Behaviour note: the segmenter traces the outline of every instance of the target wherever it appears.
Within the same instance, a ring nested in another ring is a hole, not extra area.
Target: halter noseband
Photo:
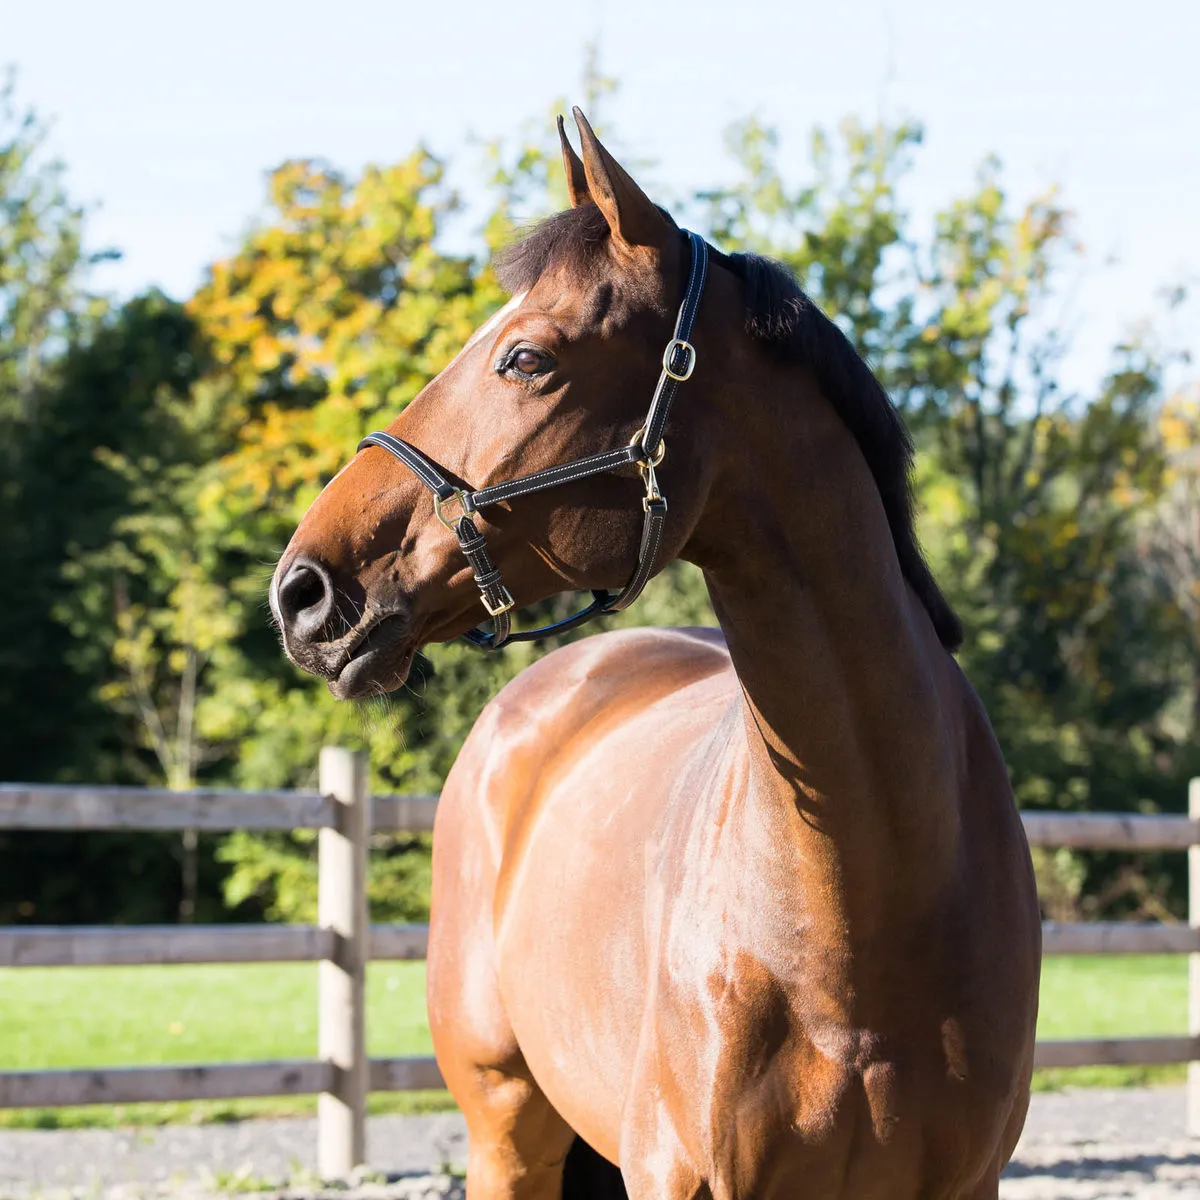
[[[358,451],[372,445],[386,450],[412,471],[433,494],[437,518],[454,533],[475,577],[483,605],[494,623],[492,632],[477,627],[463,635],[474,646],[495,651],[507,642],[534,640],[571,630],[599,616],[624,610],[636,600],[651,576],[667,515],[667,502],[659,488],[655,472],[666,451],[663,433],[676,390],[693,372],[697,358],[690,337],[707,275],[708,246],[701,236],[685,230],[690,246],[689,279],[672,338],[663,352],[662,370],[644,423],[627,445],[476,490],[455,488],[425,454],[408,443],[385,432],[371,432],[357,446]],[[593,589],[591,604],[568,618],[532,630],[513,632],[509,615],[516,605],[490,558],[486,542],[470,516],[482,507],[634,464],[641,474],[646,488],[642,503],[645,515],[637,565],[630,579],[619,593]],[[453,521],[444,510],[457,503],[461,514]]]

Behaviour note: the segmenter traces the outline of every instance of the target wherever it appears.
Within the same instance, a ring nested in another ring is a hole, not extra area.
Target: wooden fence
[[[0,927],[0,967],[316,961],[319,965],[319,1033],[316,1059],[184,1066],[0,1072],[0,1108],[51,1107],[103,1103],[201,1100],[316,1093],[318,1097],[318,1169],[323,1177],[343,1176],[363,1161],[367,1092],[439,1088],[443,1084],[433,1058],[367,1059],[365,1044],[365,967],[368,960],[424,959],[428,933],[426,925],[369,925],[366,898],[367,853],[371,831],[426,831],[432,828],[436,796],[368,796],[365,759],[341,748],[321,751],[318,792],[176,792],[154,789],[0,785],[0,828],[30,830],[319,829],[319,909],[317,926]],[[1189,1129],[1200,1134],[1200,780],[1192,781],[1188,816],[1023,814],[1031,845],[1115,850],[1188,850],[1191,918],[1188,925],[1113,923],[1044,925],[1046,954],[1183,953],[1190,955],[1189,1036],[1039,1041],[1035,1060],[1039,1067],[1189,1063]]]

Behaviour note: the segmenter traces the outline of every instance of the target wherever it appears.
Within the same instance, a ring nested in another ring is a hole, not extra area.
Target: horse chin
[[[399,617],[388,617],[376,624],[337,673],[327,681],[330,692],[338,699],[345,700],[385,694],[401,687],[407,681],[417,647],[409,632],[407,621]]]

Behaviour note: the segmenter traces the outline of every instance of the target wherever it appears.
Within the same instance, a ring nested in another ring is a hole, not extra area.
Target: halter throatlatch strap
[[[668,505],[659,488],[656,471],[665,454],[664,431],[678,386],[692,376],[697,357],[690,338],[707,275],[708,246],[700,236],[686,231],[690,249],[689,278],[672,337],[663,354],[661,371],[645,421],[627,445],[476,490],[455,487],[432,460],[412,445],[385,432],[371,432],[359,443],[358,451],[373,445],[385,450],[410,469],[433,494],[436,517],[457,537],[459,546],[473,572],[482,603],[492,620],[492,629],[474,628],[463,636],[473,645],[495,651],[507,642],[536,640],[571,630],[599,616],[627,609],[639,596],[652,575],[660,549]],[[472,518],[481,508],[630,465],[636,465],[645,485],[643,529],[635,571],[620,593],[594,589],[592,602],[584,609],[560,621],[531,630],[514,632],[509,615],[516,605],[490,557],[486,541]],[[458,514],[447,511],[454,504]]]

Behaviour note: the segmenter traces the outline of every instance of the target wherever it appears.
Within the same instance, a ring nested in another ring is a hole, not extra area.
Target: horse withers
[[[701,566],[722,630],[639,629],[580,640],[528,668],[485,708],[445,785],[436,824],[427,1001],[439,1066],[469,1125],[468,1194],[475,1200],[621,1193],[639,1200],[698,1197],[993,1198],[1028,1107],[1038,989],[1040,924],[1031,863],[1000,752],[982,706],[952,656],[962,632],[922,559],[913,530],[910,439],[886,395],[843,336],[776,263],[719,252],[679,230],[605,150],[577,109],[583,157],[562,136],[572,207],[536,227],[497,267],[514,297],[381,435],[374,435],[313,503],[279,563],[270,594],[288,656],[347,698],[400,687],[418,647],[466,634],[487,648],[512,637],[510,609],[570,588],[594,591],[590,615],[621,606],[635,586],[677,557]],[[475,630],[481,597],[495,625]]]

